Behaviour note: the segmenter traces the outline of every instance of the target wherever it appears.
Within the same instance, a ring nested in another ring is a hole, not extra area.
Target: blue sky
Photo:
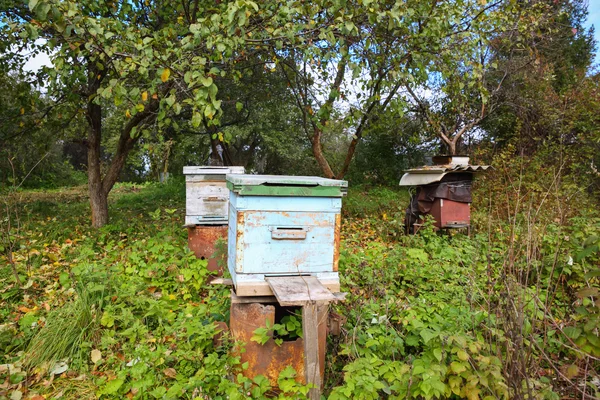
[[[589,0],[588,13],[589,11],[587,23],[588,27],[593,25],[595,29],[595,38],[597,42],[597,46],[600,45],[600,0]],[[597,47],[596,52],[595,64],[600,64],[599,50]]]

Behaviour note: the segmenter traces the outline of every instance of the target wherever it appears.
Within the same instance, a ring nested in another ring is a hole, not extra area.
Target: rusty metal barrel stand
[[[230,195],[228,242],[228,266],[233,285],[230,319],[230,328],[233,338],[245,343],[245,352],[240,354],[242,363],[249,363],[244,375],[251,378],[262,374],[268,378],[272,386],[276,386],[279,373],[289,365],[297,371],[298,382],[311,384],[310,399],[319,398],[323,379],[329,302],[344,299],[340,292],[338,268],[341,214],[341,200],[347,190],[347,182],[314,177],[243,175],[228,175],[226,179]],[[277,344],[271,339],[264,346],[250,340],[257,328],[276,323],[290,309],[302,313],[302,338]]]
[[[187,166],[182,169],[186,179],[186,209],[185,226],[188,231],[188,246],[198,258],[208,260],[208,269],[216,272],[217,276],[222,276],[223,270],[219,268],[217,260],[214,256],[216,250],[215,245],[219,238],[227,239],[228,210],[229,200],[229,191],[226,186],[225,176],[231,173],[244,174],[244,167],[227,167]]]

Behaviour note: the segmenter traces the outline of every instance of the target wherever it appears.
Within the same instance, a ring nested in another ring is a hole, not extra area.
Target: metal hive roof
[[[183,175],[213,175],[236,174],[242,174],[245,172],[243,166],[183,166]]]
[[[400,180],[400,186],[415,186],[428,184],[438,182],[446,175],[452,173],[461,173],[459,172],[474,173],[483,172],[492,168],[491,166],[477,165],[464,164],[464,165],[451,164],[439,165],[425,166],[408,170],[406,172]]]

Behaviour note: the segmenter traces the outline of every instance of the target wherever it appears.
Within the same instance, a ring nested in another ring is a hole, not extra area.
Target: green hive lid
[[[272,196],[295,196],[318,197],[341,197],[346,194],[348,185],[347,181],[308,176],[289,176],[237,174],[237,175],[227,175],[227,185],[229,189],[241,195]]]

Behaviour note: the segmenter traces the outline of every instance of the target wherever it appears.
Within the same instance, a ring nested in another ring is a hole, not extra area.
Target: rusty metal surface
[[[221,267],[218,266],[217,259],[213,257],[216,249],[215,246],[217,240],[222,238],[227,242],[227,237],[228,225],[197,225],[193,227],[188,227],[188,246],[198,258],[208,260],[208,269],[211,271],[217,271],[217,276],[222,276],[224,265],[226,261],[226,254],[221,262]]]
[[[430,214],[435,218],[435,226],[441,228],[453,228],[468,227],[470,224],[470,204],[468,203],[458,202],[446,199],[435,199],[431,208]]]
[[[327,333],[338,337],[341,333],[343,325],[347,322],[347,318],[345,316],[338,314],[333,311],[328,313],[327,328]]]
[[[239,345],[235,350],[241,359],[241,363],[248,363],[248,368],[241,373],[245,376],[252,379],[259,375],[263,375],[269,380],[272,387],[277,387],[277,379],[280,373],[288,366],[292,366],[298,374],[296,380],[300,383],[305,384],[304,349],[304,342],[301,338],[294,341],[285,341],[279,346],[272,339],[263,345],[250,340],[257,328],[264,327],[267,320],[271,324],[275,323],[276,306],[257,303],[244,304],[232,303],[230,313],[230,331],[234,340],[246,344],[241,346],[245,351],[241,353]],[[326,333],[327,325],[325,317],[318,327],[318,340],[321,377],[324,375],[326,342]]]
[[[229,327],[228,326],[225,322],[221,321],[215,321],[214,324],[216,329],[216,333],[214,337],[213,338],[213,346],[215,347],[221,347],[224,341],[224,338],[229,331]]]
[[[341,236],[341,214],[336,214],[335,218],[334,235],[334,240],[333,249],[334,253],[333,260],[333,271],[336,272],[338,271],[339,263],[339,255]]]

